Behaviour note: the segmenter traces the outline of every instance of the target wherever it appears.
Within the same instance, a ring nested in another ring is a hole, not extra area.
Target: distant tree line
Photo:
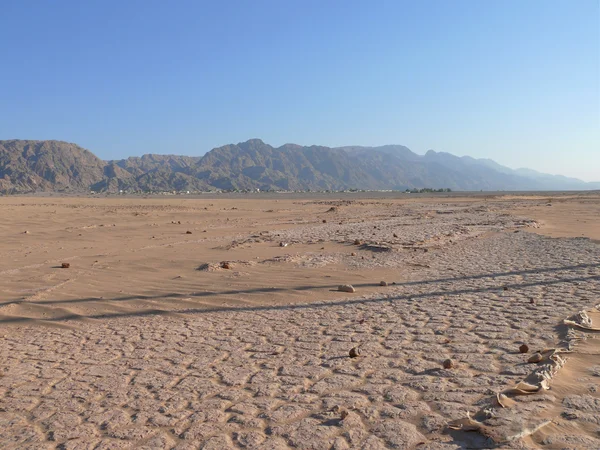
[[[418,189],[415,188],[411,189],[406,189],[406,191],[404,192],[411,193],[436,193],[451,192],[453,191],[449,188],[442,188],[438,189],[428,188],[424,188]]]

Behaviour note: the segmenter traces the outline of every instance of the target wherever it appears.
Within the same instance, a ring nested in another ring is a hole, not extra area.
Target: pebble
[[[540,353],[535,353],[528,359],[528,363],[538,363],[538,362],[542,361],[543,357]]]
[[[355,288],[351,285],[342,285],[338,286],[338,291],[343,292],[353,293],[356,292]]]
[[[388,286],[388,283],[385,281],[380,281],[379,285],[382,286]]]
[[[188,230],[187,232],[186,230],[186,234],[192,234],[192,232]]]
[[[227,262],[222,262],[221,265],[222,268],[225,269],[231,269],[231,267],[229,263]]]
[[[61,268],[70,268],[70,263],[64,263],[64,261],[61,265]]]
[[[451,359],[446,359],[443,363],[443,367],[446,369],[451,369],[455,367],[455,364],[453,360]]]
[[[522,353],[527,353],[529,352],[529,348],[526,344],[522,344],[519,348],[519,351]]]
[[[349,351],[349,355],[352,359],[353,358],[360,356],[361,353],[360,348],[356,347],[354,347]]]

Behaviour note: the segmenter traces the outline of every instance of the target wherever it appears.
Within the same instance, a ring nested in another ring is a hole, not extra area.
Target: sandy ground
[[[600,333],[570,330],[561,322],[581,310],[588,310],[595,326],[600,327],[600,318],[593,307],[600,303],[600,195],[584,194],[547,197],[506,196],[439,198],[371,199],[343,196],[316,199],[214,198],[113,199],[0,197],[0,448],[335,448],[600,448]],[[538,365],[526,363],[533,350],[568,347],[567,362],[550,383],[550,390],[515,398],[516,406],[502,409],[489,399],[532,375]],[[447,423],[467,417],[467,412],[478,416],[489,432],[450,431]],[[337,292],[339,284],[353,284],[356,293]],[[360,347],[360,358],[347,357],[352,347]],[[455,366],[445,370],[442,363],[450,357]],[[524,342],[531,350],[525,355],[517,350]]]

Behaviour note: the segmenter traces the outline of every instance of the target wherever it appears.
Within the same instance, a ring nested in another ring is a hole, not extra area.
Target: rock
[[[382,286],[388,286],[388,283],[385,281],[380,281],[379,285]]]
[[[354,287],[351,285],[342,285],[338,286],[338,291],[343,292],[353,293],[356,292]]]
[[[393,237],[396,238],[398,238],[398,235],[395,233],[393,233]]]
[[[231,269],[231,265],[227,262],[221,262],[221,268],[226,269]]]
[[[353,252],[352,251],[351,256],[356,256],[356,254],[357,253]]]
[[[186,230],[186,234],[192,234],[192,232],[188,230],[187,232]]]
[[[443,367],[446,369],[451,369],[455,367],[455,362],[451,359],[446,359],[443,363]]]
[[[29,234],[31,233],[27,230],[22,233],[24,234]]]
[[[288,244],[283,242],[280,242],[279,246],[282,247],[287,247]]]
[[[322,223],[327,223],[327,221],[328,220],[324,219],[323,218]]]
[[[519,348],[519,351],[522,353],[527,353],[529,352],[529,348],[526,344],[522,344]]]
[[[356,357],[360,356],[361,353],[360,348],[357,347],[353,347],[349,352],[349,356],[352,358],[356,358]]]
[[[357,239],[353,242],[355,243],[353,244],[358,246],[362,244],[362,242],[358,239]]]
[[[528,363],[537,363],[543,360],[543,355],[538,352],[534,354],[528,359]]]
[[[65,262],[61,263],[61,268],[70,268],[70,263],[66,263]]]

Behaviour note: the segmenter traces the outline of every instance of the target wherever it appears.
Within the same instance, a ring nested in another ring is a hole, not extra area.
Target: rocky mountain
[[[201,157],[170,155],[147,155],[112,161],[102,161],[90,152],[74,144],[56,141],[26,141],[20,140],[0,141],[0,193],[18,193],[48,191],[143,191],[147,192],[168,191],[244,190],[251,189],[272,190],[338,190],[353,189],[382,190],[387,189],[402,190],[416,188],[449,188],[453,190],[574,190],[599,189],[600,183],[587,183],[576,179],[539,173],[528,169],[514,170],[500,165],[491,160],[456,156],[431,150],[424,155],[416,154],[406,147],[398,145],[375,147],[362,147],[356,146],[335,148],[289,144],[275,148],[256,138],[242,143],[228,145],[213,149]]]
[[[0,192],[60,191],[65,190],[79,191],[88,190],[91,185],[103,179],[106,163],[87,150],[73,144],[62,142],[52,141],[8,140],[0,142]]]

